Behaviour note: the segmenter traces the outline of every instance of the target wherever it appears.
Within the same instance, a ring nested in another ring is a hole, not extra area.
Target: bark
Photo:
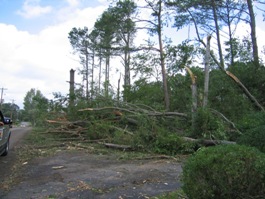
[[[120,99],[120,85],[121,73],[120,76],[118,80],[118,84],[117,93],[117,101],[121,100]]]
[[[130,78],[130,53],[129,48],[130,50],[129,40],[130,35],[128,33],[127,38],[126,42],[125,40],[126,45],[125,47],[124,62],[125,71],[124,82],[124,86],[127,87],[131,85]]]
[[[145,114],[149,116],[177,116],[186,118],[187,116],[188,115],[184,113],[172,112],[165,112],[151,111],[143,110],[143,113],[142,111],[137,112],[134,110],[130,110],[125,108],[113,107],[104,107],[100,108],[90,108],[80,109],[77,111],[95,111],[110,110],[117,110],[126,112],[134,114],[134,115]]]
[[[91,100],[94,96],[94,92],[95,94],[94,89],[94,75],[95,61],[95,51],[93,48],[92,61],[91,76]]]
[[[73,107],[74,103],[75,94],[74,89],[75,82],[75,78],[74,74],[75,72],[72,68],[70,71],[70,83],[69,81],[70,85],[69,94],[70,95],[69,100],[69,106],[72,107]]]
[[[162,74],[163,86],[164,93],[165,109],[168,110],[169,110],[170,104],[168,89],[167,80],[167,76],[165,66],[165,57],[163,49],[162,34],[162,21],[161,17],[162,11],[162,1],[160,0],[159,3],[158,19],[158,32],[159,48],[160,58]]]
[[[110,57],[111,56],[107,55],[105,65],[105,97],[108,97],[109,93],[109,71]]]
[[[205,146],[212,146],[222,144],[236,144],[236,142],[234,142],[223,140],[211,140],[195,139],[187,137],[182,137],[183,140],[189,142],[193,142],[204,145]]]
[[[197,110],[197,90],[196,77],[189,68],[185,66],[185,68],[188,72],[191,78],[192,83],[191,87],[192,93],[192,106],[191,110],[192,118],[192,129],[194,129],[195,123],[196,114]]]
[[[111,148],[125,150],[132,150],[132,147],[128,145],[121,145],[109,143],[103,143],[106,147]]]
[[[86,82],[85,80],[86,84],[86,98],[88,101],[89,97],[89,92],[88,85],[89,87],[88,74],[88,53],[86,49],[85,62],[85,74]]]
[[[205,60],[205,69],[204,73],[205,71],[204,84],[204,92],[203,105],[204,109],[206,107],[208,103],[208,99],[209,85],[209,74],[210,52],[210,44],[211,36],[208,36],[207,39],[206,53]]]
[[[253,57],[255,66],[258,66],[259,65],[259,61],[258,48],[256,34],[256,25],[255,16],[253,8],[253,7],[252,1],[254,0],[247,0],[247,2],[249,13],[250,21],[251,35],[252,45],[253,53]]]
[[[220,64],[223,69],[224,67],[224,61],[222,51],[220,36],[220,30],[218,22],[218,18],[217,13],[215,1],[217,0],[212,0],[213,14],[214,18],[215,28],[217,40],[218,49]]]
[[[102,63],[102,59],[101,50],[100,48],[99,62],[99,78],[98,76],[99,80],[98,87],[99,95],[101,91],[101,77]]]
[[[226,6],[227,16],[227,20],[228,30],[230,45],[229,43],[230,51],[230,57],[231,55],[230,61],[230,65],[233,65],[234,63],[234,59],[235,55],[234,54],[234,45],[232,41],[233,37],[231,36],[233,36],[231,27],[232,25],[231,21],[232,21],[229,12],[230,14],[230,10],[229,6]]]

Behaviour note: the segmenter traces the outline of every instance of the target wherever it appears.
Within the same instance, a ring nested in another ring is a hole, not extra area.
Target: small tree
[[[28,91],[24,99],[24,119],[31,122],[33,126],[42,125],[44,120],[47,115],[49,105],[48,100],[48,99],[44,97],[40,90],[37,90],[33,88],[29,91]]]

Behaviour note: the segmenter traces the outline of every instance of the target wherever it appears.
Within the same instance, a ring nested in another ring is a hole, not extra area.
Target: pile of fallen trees
[[[189,120],[188,115],[184,113],[174,112],[159,112],[148,106],[142,105],[132,105],[125,107],[110,107],[90,108],[86,108],[78,110],[79,114],[85,116],[80,118],[76,121],[70,121],[66,115],[52,119],[47,120],[48,124],[52,127],[47,130],[48,133],[53,133],[59,135],[57,139],[64,141],[91,142],[95,142],[103,144],[107,147],[128,150],[133,148],[127,144],[129,143],[120,144],[114,143],[109,143],[113,140],[103,138],[95,139],[91,139],[89,132],[91,133],[91,128],[93,128],[97,125],[101,125],[106,124],[108,129],[112,129],[114,131],[118,131],[131,136],[134,136],[137,132],[133,131],[134,128],[129,128],[132,126],[136,126],[141,125],[142,121],[141,120],[142,116],[150,118],[148,119],[160,121],[156,119],[166,118],[165,119],[171,118],[171,119],[176,117],[182,120]],[[201,146],[210,146],[220,144],[234,144],[234,142],[220,140],[204,139],[196,139],[179,135],[183,141],[197,144]],[[226,118],[222,114],[218,114],[222,117],[236,129],[233,123],[232,123]],[[215,111],[215,115],[219,113]]]

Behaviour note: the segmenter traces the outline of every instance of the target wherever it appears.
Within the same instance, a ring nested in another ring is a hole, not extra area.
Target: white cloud
[[[1,70],[0,87],[7,88],[4,92],[4,96],[5,102],[10,102],[14,99],[16,104],[23,108],[23,103],[26,93],[32,88],[38,89],[47,97],[51,96],[51,93],[56,92],[60,92],[65,95],[69,90],[69,72],[72,67],[75,70],[81,66],[78,62],[78,57],[71,54],[72,50],[68,38],[68,34],[73,27],[82,27],[86,26],[91,29],[101,13],[106,9],[106,6],[92,7],[81,9],[76,6],[79,1],[75,0],[66,0],[69,6],[56,10],[56,24],[54,24],[45,28],[36,34],[32,34],[26,31],[20,31],[14,25],[0,24],[0,30],[1,34],[0,41],[0,64]],[[26,0],[24,5],[35,7],[39,6],[40,1],[32,1]],[[257,29],[259,43],[265,42],[261,35],[265,35],[265,31]],[[76,72],[76,81],[80,83],[79,77]],[[145,34],[139,36],[144,39]],[[24,13],[26,17],[26,9],[24,9],[25,13]],[[140,42],[138,37],[136,42]],[[43,14],[45,12],[38,12]]]
[[[50,13],[52,11],[52,7],[50,6],[43,6],[43,7],[39,5],[40,0],[25,0],[25,3],[24,1],[22,9],[17,11],[17,14],[21,15],[23,17],[28,19],[31,18],[39,17],[39,16]]]
[[[106,8],[102,6],[95,8],[86,8],[81,10],[77,9],[70,13],[71,17],[66,16],[65,21],[61,21],[57,24],[47,27],[35,35],[25,31],[21,31],[12,25],[0,24],[0,30],[1,34],[0,41],[0,60],[1,72],[0,87],[7,88],[4,92],[4,99],[6,103],[10,102],[14,99],[16,104],[23,108],[23,103],[26,93],[32,88],[38,89],[48,98],[54,92],[60,92],[63,94],[67,94],[69,90],[69,85],[67,82],[70,76],[69,72],[71,68],[76,69],[81,66],[78,62],[78,58],[72,54],[72,48],[68,39],[68,34],[73,27],[82,27],[86,26],[90,29],[92,29],[99,14]],[[79,77],[76,72],[76,81],[80,83]]]

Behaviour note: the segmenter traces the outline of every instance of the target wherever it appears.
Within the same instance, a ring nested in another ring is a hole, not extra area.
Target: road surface
[[[179,178],[182,170],[182,163],[173,159],[148,159],[123,159],[121,154],[116,154],[111,150],[105,154],[99,153],[91,147],[91,151],[89,150],[72,149],[68,147],[64,149],[59,150],[53,155],[45,157],[37,157],[26,162],[22,162],[17,158],[18,150],[23,150],[23,137],[30,132],[31,128],[14,128],[12,134],[10,146],[10,153],[5,157],[0,157],[0,164],[1,168],[0,179],[0,199],[22,199],[26,198],[39,199],[55,198],[60,199],[129,199],[134,198],[141,199],[145,199],[178,189],[181,185]],[[10,186],[7,185],[11,182]]]
[[[16,128],[12,128],[11,131],[10,149],[11,150],[16,146],[20,144],[23,139],[25,135],[31,131],[31,128],[29,127],[20,127]]]

